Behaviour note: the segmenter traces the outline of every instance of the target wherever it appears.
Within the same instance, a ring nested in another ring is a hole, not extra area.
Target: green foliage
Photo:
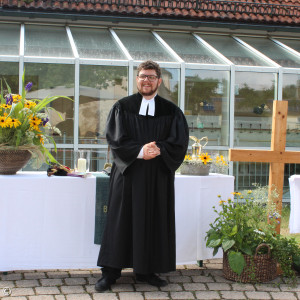
[[[246,191],[242,193],[234,193],[234,199],[222,200],[220,195],[220,204],[218,208],[214,207],[214,210],[218,216],[212,224],[210,224],[211,229],[207,232],[206,239],[207,239],[206,246],[214,249],[214,256],[220,248],[224,251],[228,253],[229,265],[233,271],[240,275],[245,267],[245,261],[243,255],[254,255],[258,245],[265,243],[270,246],[272,257],[280,263],[284,276],[291,278],[295,276],[292,266],[294,261],[297,262],[296,257],[300,256],[300,249],[295,239],[283,237],[284,236],[274,234],[276,225],[280,222],[280,216],[274,207],[274,198],[279,197],[274,190],[269,200],[268,197],[268,187],[261,187],[257,185],[255,191]],[[267,250],[261,249],[262,252]]]

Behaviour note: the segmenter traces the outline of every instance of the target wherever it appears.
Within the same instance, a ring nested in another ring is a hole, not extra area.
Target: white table
[[[222,195],[222,199],[226,200],[231,197],[234,190],[234,177],[218,174],[211,174],[208,176],[197,176],[177,175],[175,181],[175,193],[176,201],[175,205],[176,219],[176,258],[177,264],[195,263],[197,261],[212,258],[213,249],[206,248],[205,233],[210,229],[209,224],[213,222],[218,215],[213,210],[213,205],[219,210],[219,200],[218,195]],[[223,257],[220,249],[215,258]]]
[[[48,177],[42,172],[24,172],[13,176],[6,176],[0,175],[0,187],[1,191],[0,200],[0,271],[40,269],[61,269],[84,268],[95,268],[99,250],[99,246],[94,244],[95,196],[96,181],[94,176],[85,179],[69,177]],[[200,176],[184,176],[178,175],[175,180],[177,247],[177,264],[197,262],[195,261],[213,257],[210,249],[206,249],[204,237],[206,232],[209,228],[208,224],[214,220],[215,216],[212,209],[212,205],[219,205],[217,195],[221,194],[226,199],[233,190],[233,177],[221,175]]]
[[[291,197],[290,206],[291,206],[290,211],[290,216],[289,225],[290,233],[300,233],[300,217],[299,219],[300,211],[300,175],[293,175],[289,178],[290,192],[290,199]]]

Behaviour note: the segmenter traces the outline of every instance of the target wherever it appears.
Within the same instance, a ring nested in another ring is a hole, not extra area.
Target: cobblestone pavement
[[[48,270],[26,271],[19,271],[4,273],[0,273],[0,296],[1,300],[100,300],[104,299],[113,300],[135,300],[182,299],[279,299],[300,300],[300,278],[297,278],[297,284],[292,287],[285,283],[284,279],[278,278],[269,283],[261,284],[246,284],[236,283],[225,279],[222,275],[222,261],[218,259],[204,261],[203,268],[196,265],[186,265],[178,266],[175,272],[160,275],[170,283],[166,287],[158,288],[146,284],[136,283],[135,278],[131,269],[123,270],[122,276],[113,287],[111,291],[103,293],[97,293],[94,289],[94,285],[101,275],[100,269],[72,270]]]

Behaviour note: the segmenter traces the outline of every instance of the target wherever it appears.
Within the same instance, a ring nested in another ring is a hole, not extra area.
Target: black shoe
[[[158,287],[162,287],[168,285],[168,282],[165,280],[163,280],[156,275],[157,274],[151,273],[153,274],[146,274],[148,275],[140,274],[136,274],[136,277],[137,281],[146,282],[151,285]]]
[[[107,277],[102,277],[96,282],[95,286],[95,290],[99,292],[102,292],[110,289],[111,288],[111,284],[114,284],[116,281],[117,280],[113,280]]]

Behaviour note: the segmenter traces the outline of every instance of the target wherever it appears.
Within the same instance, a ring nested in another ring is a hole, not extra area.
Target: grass
[[[288,204],[283,204],[282,211],[281,229],[280,233],[284,236],[290,237],[294,237],[299,245],[300,245],[300,233],[296,234],[290,234],[289,229],[289,225],[290,209],[290,205]]]

